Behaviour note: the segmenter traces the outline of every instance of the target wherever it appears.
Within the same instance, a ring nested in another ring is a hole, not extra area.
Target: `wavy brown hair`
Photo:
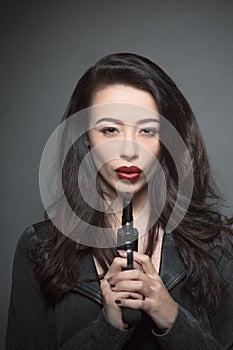
[[[149,92],[154,98],[160,113],[174,126],[183,140],[190,154],[193,164],[194,187],[190,204],[183,219],[173,232],[175,241],[181,258],[187,270],[187,277],[185,283],[185,289],[196,299],[199,304],[211,308],[219,303],[226,287],[218,273],[216,262],[209,249],[209,243],[217,244],[223,250],[220,238],[220,232],[232,241],[232,233],[231,226],[233,219],[228,219],[220,214],[218,204],[221,199],[216,191],[206,150],[196,119],[187,101],[175,84],[161,68],[147,58],[131,53],[119,53],[104,57],[86,72],[79,81],[73,92],[64,116],[63,121],[69,118],[76,113],[92,105],[93,98],[97,90],[107,85],[120,83],[132,86]],[[49,224],[47,238],[37,244],[33,255],[36,266],[36,272],[45,296],[51,303],[55,303],[74,288],[78,276],[80,262],[85,254],[93,254],[105,272],[108,266],[117,254],[116,248],[94,248],[78,243],[64,235],[53,224],[45,214]],[[89,206],[84,200],[79,190],[78,175],[79,167],[84,157],[89,151],[85,141],[84,134],[71,146],[63,166],[63,186],[68,202],[77,215],[86,222],[100,228],[110,226],[103,212],[99,211]],[[167,192],[166,201],[161,214],[156,222],[149,231],[149,238],[145,253],[151,257],[155,246],[159,226],[165,228],[176,202],[178,193],[178,177],[173,160],[165,145],[161,144],[162,152],[161,169],[165,175]],[[57,215],[65,219],[64,207],[57,202]],[[159,187],[155,182],[154,192],[159,199]],[[102,190],[97,180],[96,186],[99,194],[103,197]],[[151,216],[156,215],[156,206],[152,204]],[[85,176],[90,177],[93,165],[92,163]],[[154,204],[154,197],[152,192],[150,200]],[[82,232],[81,224],[76,228]],[[180,154],[181,161],[185,154]],[[88,183],[84,184],[88,191]],[[64,133],[63,140],[68,136]]]

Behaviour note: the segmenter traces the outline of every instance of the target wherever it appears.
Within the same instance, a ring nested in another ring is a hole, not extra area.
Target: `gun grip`
[[[141,321],[142,317],[142,313],[141,310],[129,308],[123,308],[122,311],[122,319],[124,323],[129,325],[130,326],[137,324]]]
[[[127,270],[133,269],[133,251],[130,247],[130,249],[127,249]]]
[[[141,310],[129,308],[123,308],[122,311],[122,318],[123,322],[131,326],[140,322],[142,318],[142,314]],[[133,250],[131,249],[127,249],[127,270],[132,269],[133,269]]]

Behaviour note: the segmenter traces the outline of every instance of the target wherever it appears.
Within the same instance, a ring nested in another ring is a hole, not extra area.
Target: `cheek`
[[[155,149],[154,149],[152,153],[153,153],[156,158],[160,161],[161,159],[161,148],[159,143]]]
[[[110,161],[117,159],[117,148],[115,144],[114,146],[114,142],[99,142],[101,143],[91,144],[90,142],[91,147],[91,151],[92,157],[98,169]]]
[[[153,175],[157,168],[160,163],[161,157],[161,151],[160,144],[158,141],[158,143],[151,145],[147,145],[146,150],[143,155],[143,159],[145,167],[145,170],[146,176],[150,177]]]
[[[150,142],[145,142],[142,144],[141,142],[141,155],[146,158],[144,159],[148,161],[152,158],[156,158],[158,160],[160,159],[160,155],[161,151],[160,143],[157,139],[156,141]]]
[[[157,141],[149,147],[148,148],[151,154],[151,156],[152,154],[154,159],[155,157],[157,161],[160,161],[161,159],[161,148],[159,140],[155,140]]]

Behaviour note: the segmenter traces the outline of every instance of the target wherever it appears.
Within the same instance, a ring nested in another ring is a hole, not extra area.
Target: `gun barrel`
[[[126,192],[123,201],[123,209],[122,222],[122,226],[126,225],[127,223],[131,223],[133,221],[132,206],[132,195],[128,192]]]

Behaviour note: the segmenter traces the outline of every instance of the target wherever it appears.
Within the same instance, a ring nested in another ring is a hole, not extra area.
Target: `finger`
[[[126,268],[127,264],[127,262],[126,258],[122,257],[115,257],[110,267],[109,268],[108,272],[106,274],[104,279],[106,279],[121,271],[122,271],[123,268]]]
[[[136,269],[141,270],[139,271],[144,271],[141,263],[137,263],[134,259],[133,264],[133,268]],[[125,250],[118,250],[118,252],[119,256],[124,257],[127,259],[127,251]],[[134,250],[133,253],[134,255]]]
[[[138,299],[143,299],[144,297],[142,294],[135,292],[131,290],[127,291],[115,290],[108,284],[107,284],[103,287],[101,287],[104,299],[113,300],[113,302],[116,298],[125,299],[129,298]]]
[[[129,291],[131,292],[113,292],[113,297],[114,301],[116,299],[129,299],[127,298],[135,299],[139,299],[143,300],[144,299],[143,295],[135,292]]]
[[[104,280],[107,280],[117,273],[122,271],[122,269],[126,269],[127,267],[127,259],[123,257],[117,257],[115,258],[114,258],[113,262],[109,268],[109,269],[104,278]],[[135,261],[134,262],[133,266],[135,270],[138,270],[142,271],[143,270],[142,266]]]
[[[146,309],[146,304],[145,300],[141,299],[119,299],[121,298],[117,299],[116,298],[115,302],[118,306],[123,307],[128,307],[128,308],[144,310]]]
[[[112,277],[110,283],[117,283],[120,281],[140,280],[146,282],[148,281],[148,277],[144,272],[134,269],[130,270],[125,270],[120,272],[113,276]]]
[[[144,296],[148,296],[150,291],[148,286],[142,281],[122,281],[115,284],[111,284],[110,287],[112,291],[117,292],[127,291],[128,292],[135,292],[139,293]]]
[[[134,261],[140,265],[142,265],[144,272],[148,275],[153,278],[160,278],[153,265],[151,260],[149,256],[142,253],[141,253],[134,251],[133,253],[133,257]],[[127,255],[128,254],[124,251],[120,250],[118,252],[121,257],[126,257]]]

